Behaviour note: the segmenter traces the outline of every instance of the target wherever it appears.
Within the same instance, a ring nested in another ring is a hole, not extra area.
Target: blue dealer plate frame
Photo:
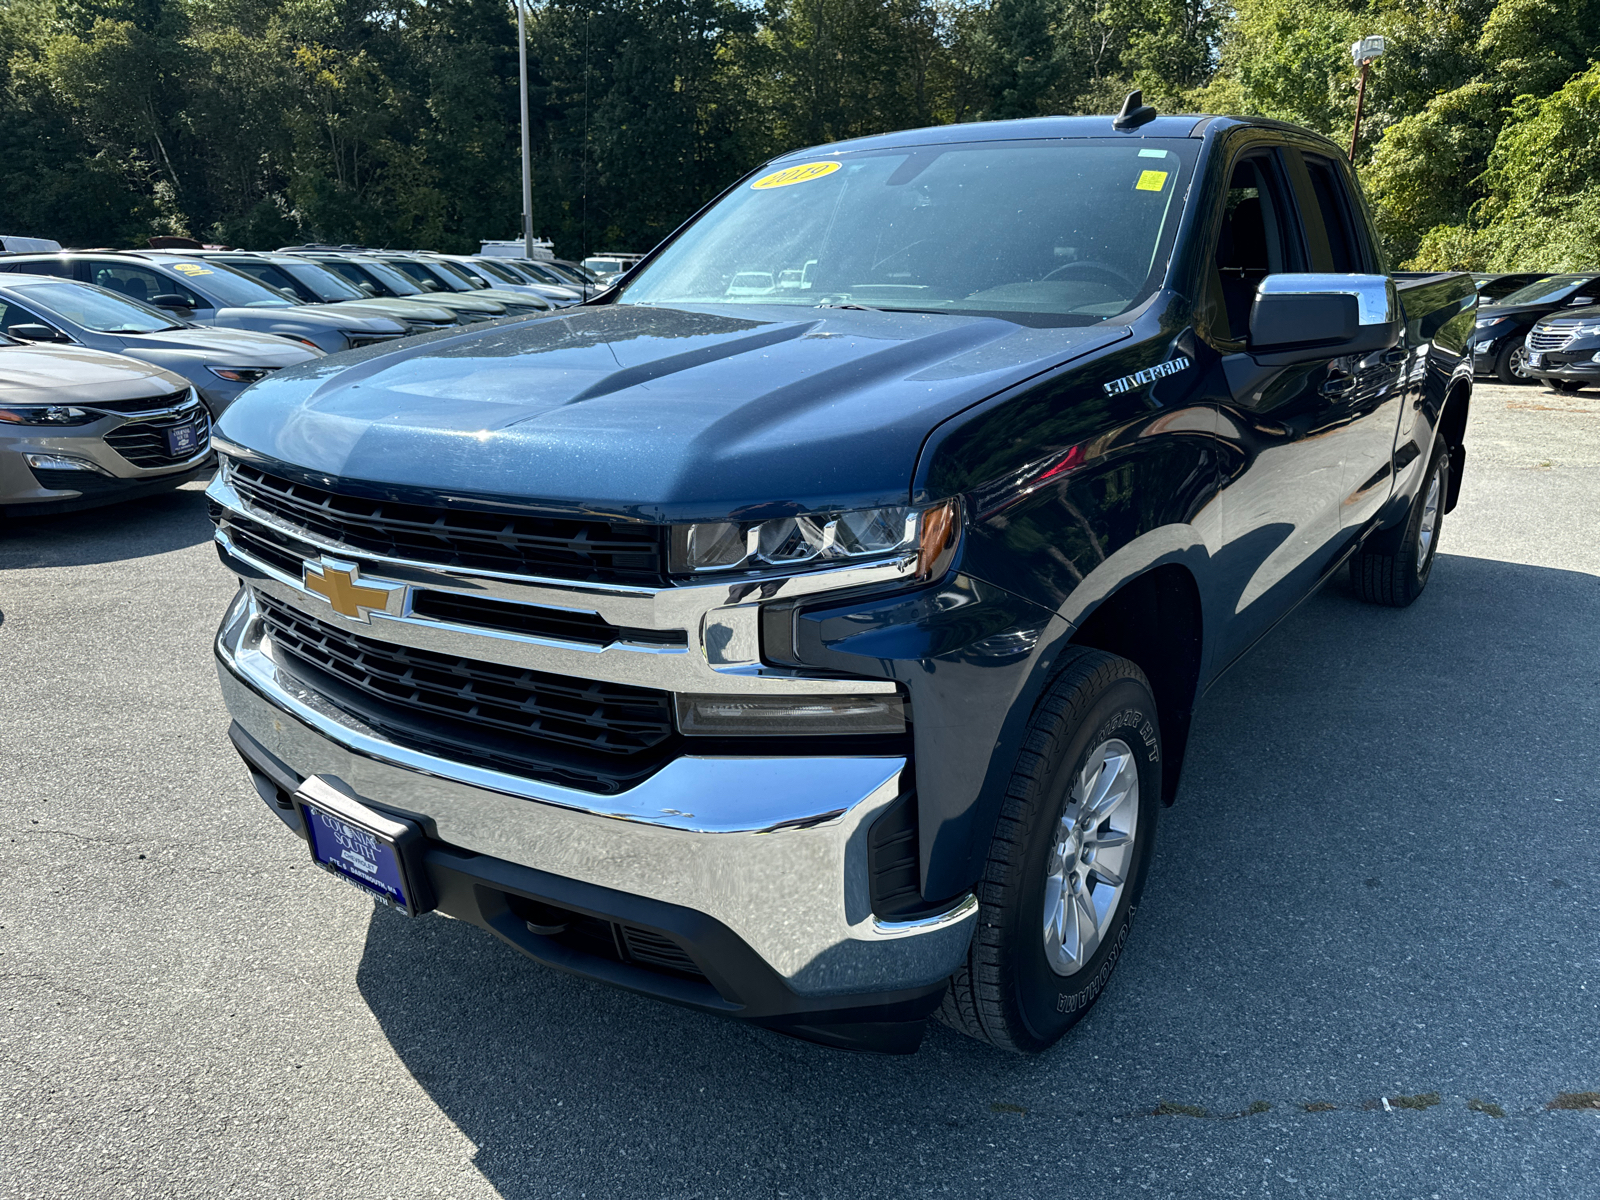
[[[422,861],[425,838],[417,824],[374,810],[342,792],[318,776],[307,779],[293,795],[302,820],[313,863],[384,904],[414,917],[431,908]]]
[[[165,429],[165,433],[169,454],[175,457],[191,457],[199,451],[201,445],[203,430],[203,424],[199,419]]]

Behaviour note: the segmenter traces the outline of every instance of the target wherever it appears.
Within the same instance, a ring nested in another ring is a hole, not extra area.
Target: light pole
[[[1353,59],[1360,69],[1357,106],[1349,156],[1350,162],[1354,162],[1364,102],[1365,87],[1369,68],[1372,61],[1383,54],[1385,49],[1385,38],[1381,36],[1368,36],[1353,44],[1351,50]]]
[[[528,95],[526,37],[524,10],[524,0],[514,0],[517,10],[519,62],[519,106],[521,149],[521,173],[524,252],[525,258],[532,259],[534,237],[532,223],[530,137],[528,122]]]

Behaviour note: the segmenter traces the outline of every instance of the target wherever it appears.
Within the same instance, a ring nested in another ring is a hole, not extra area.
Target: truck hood
[[[0,345],[0,402],[9,405],[34,404],[92,403],[166,395],[189,386],[187,380],[167,370],[123,356],[79,347]]]
[[[606,306],[570,309],[560,315],[481,329],[424,335],[394,349],[375,347],[288,369],[252,387],[221,419],[221,436],[246,450],[320,474],[445,494],[506,497],[553,511],[587,511],[657,521],[742,517],[907,502],[918,452],[930,430],[957,411],[1040,372],[1129,337],[1127,326],[1028,328],[999,318],[762,306],[679,308]]]

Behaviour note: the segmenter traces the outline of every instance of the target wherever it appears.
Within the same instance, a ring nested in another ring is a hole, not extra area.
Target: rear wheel
[[[1150,859],[1161,787],[1160,733],[1155,704],[1145,677],[1133,662],[1099,651],[1081,649],[1056,677],[1035,710],[1017,760],[980,886],[980,916],[967,961],[953,978],[939,1017],[960,1031],[1006,1049],[1035,1053],[1050,1046],[1089,1011],[1117,964],[1132,923]]]
[[[1370,603],[1396,607],[1406,607],[1417,599],[1426,587],[1436,555],[1449,481],[1450,458],[1447,450],[1441,446],[1435,453],[1405,522],[1393,530],[1372,535],[1351,560],[1351,581],[1358,596]]]
[[[1519,339],[1513,341],[1503,348],[1496,360],[1495,373],[1500,382],[1509,385],[1532,384],[1535,380],[1528,370],[1527,351],[1524,342]]]

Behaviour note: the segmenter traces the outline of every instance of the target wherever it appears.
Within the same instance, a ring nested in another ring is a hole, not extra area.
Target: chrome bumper
[[[798,994],[808,996],[864,994],[930,985],[951,974],[965,954],[976,922],[977,903],[970,894],[938,915],[913,921],[881,922],[870,910],[866,835],[873,820],[898,796],[905,759],[893,757],[781,758],[680,757],[626,793],[603,797],[444,759],[395,745],[278,672],[248,589],[243,589],[225,617],[215,645],[226,706],[241,727],[300,776],[333,775],[369,801],[426,818],[442,842],[565,877],[693,909],[724,924],[747,943]]]

